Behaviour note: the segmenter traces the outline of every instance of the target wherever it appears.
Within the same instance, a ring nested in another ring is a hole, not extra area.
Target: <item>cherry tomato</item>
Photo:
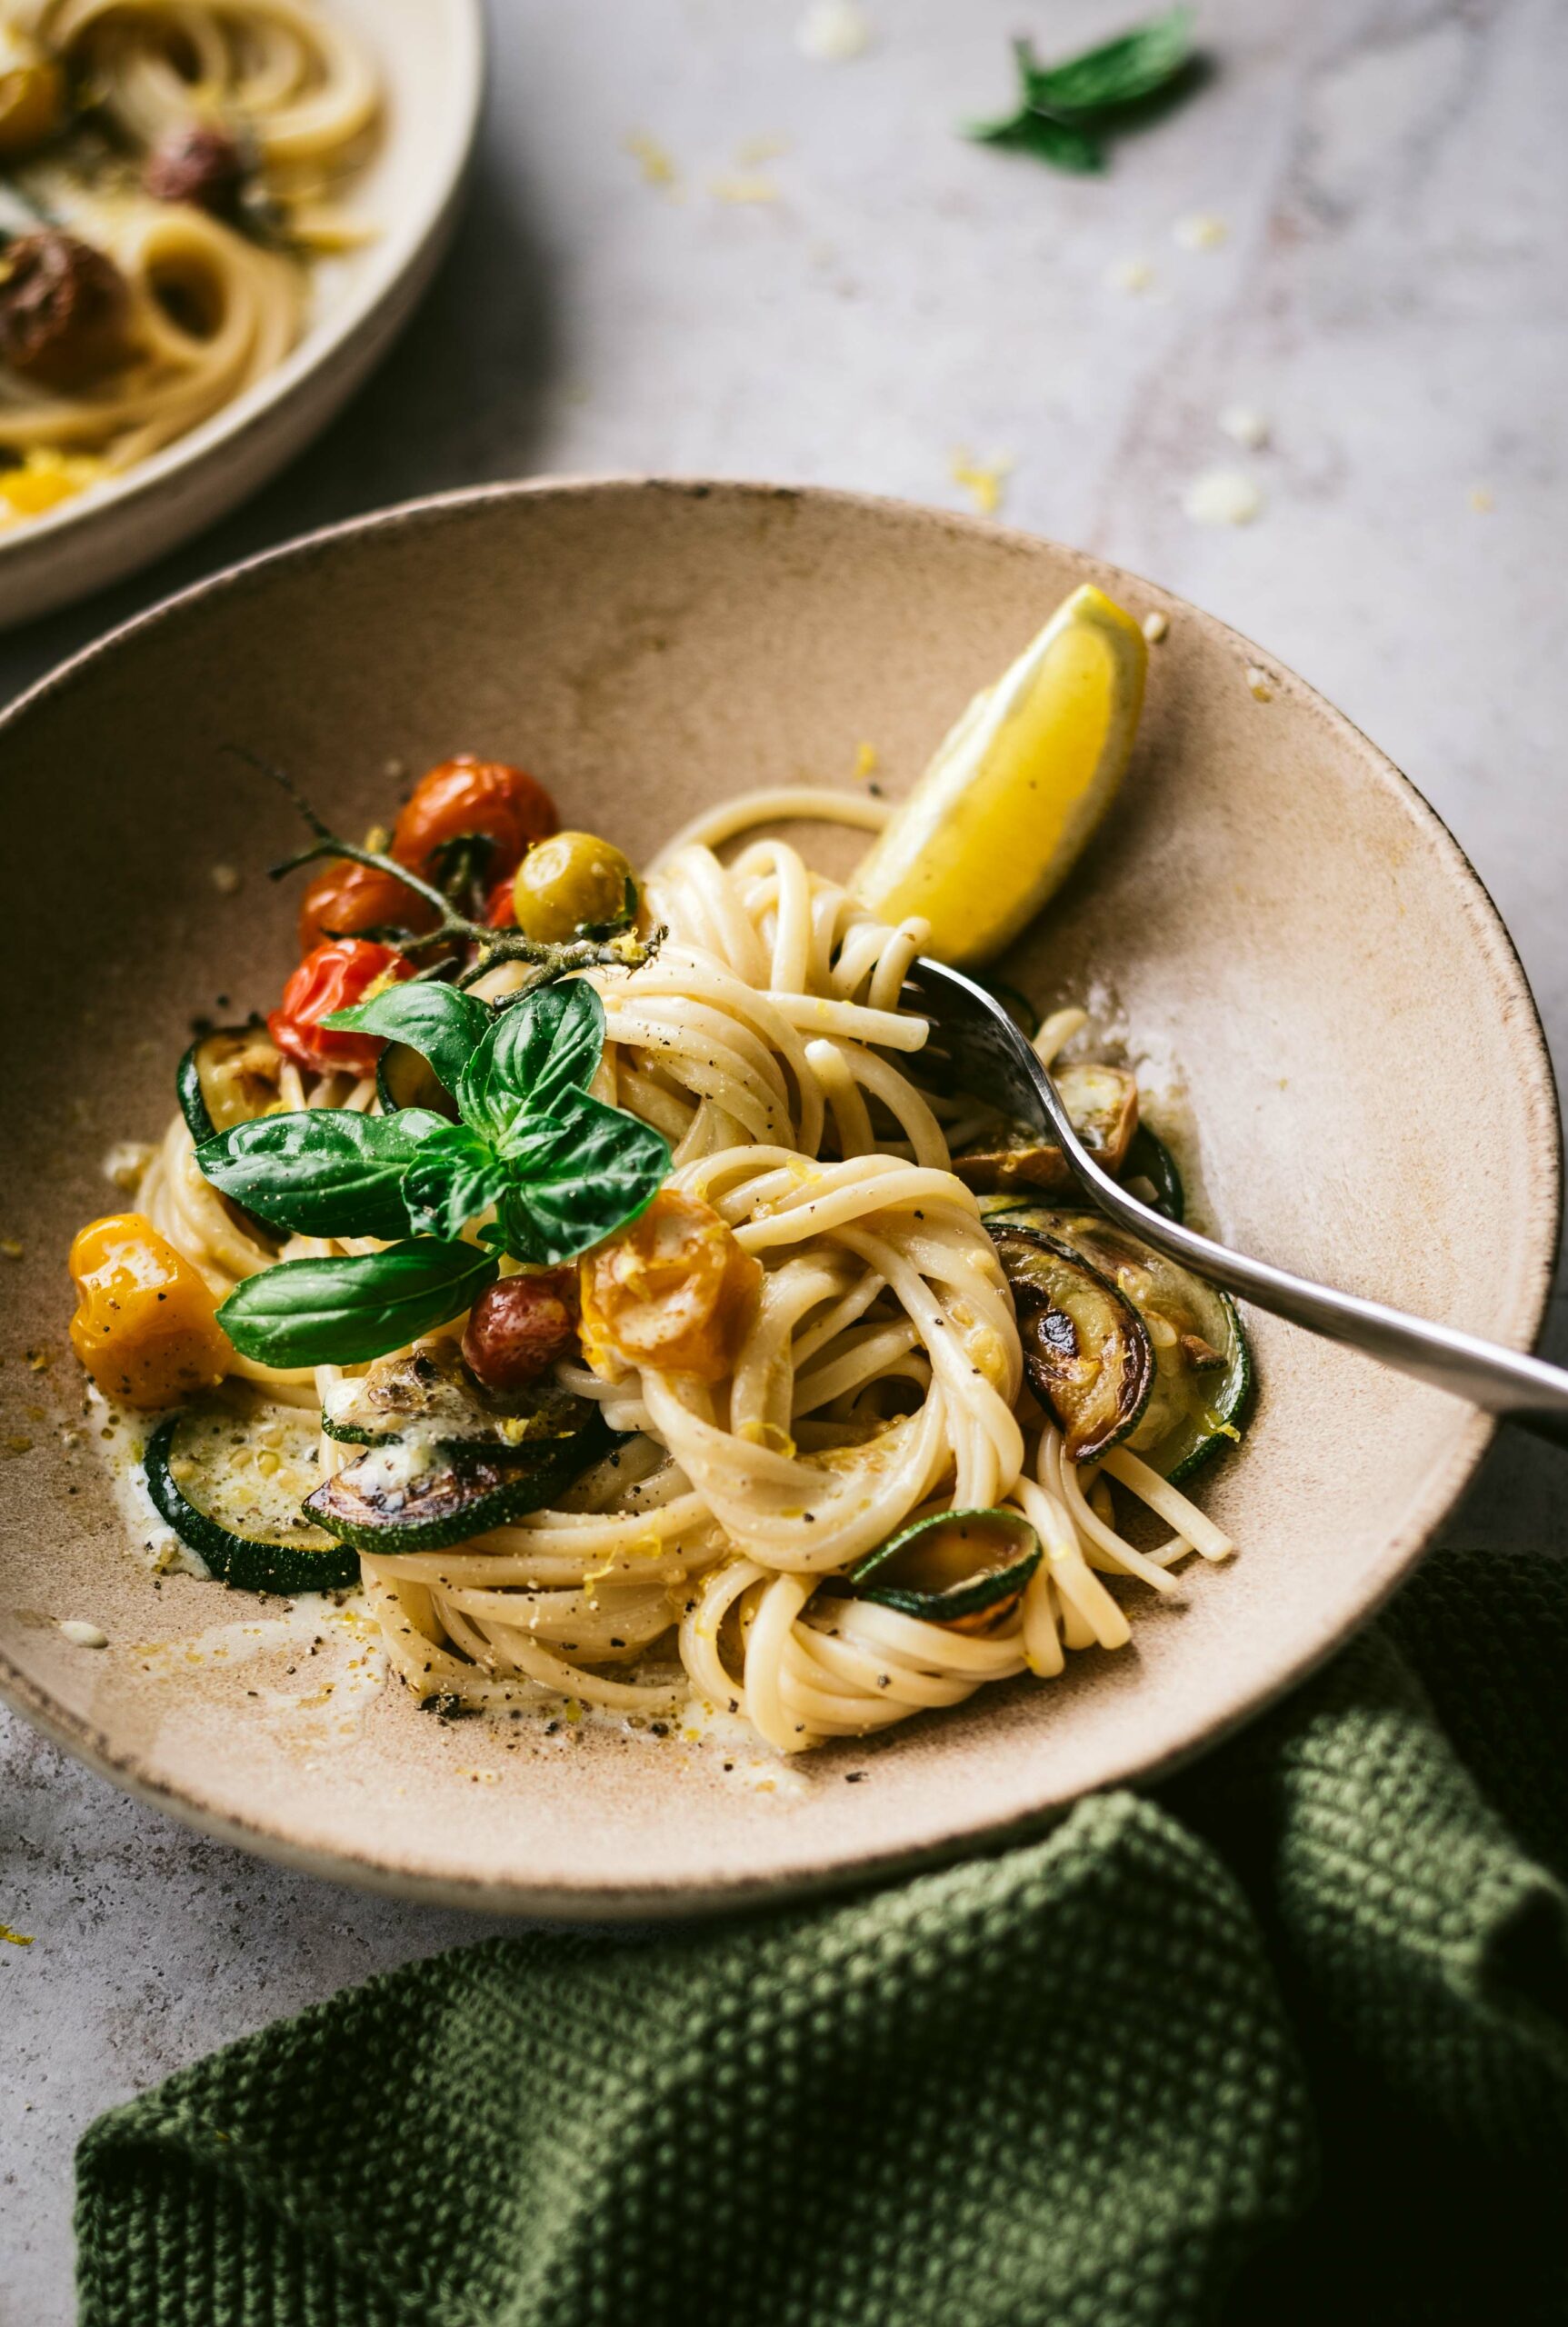
[[[333,937],[356,935],[369,929],[398,926],[417,934],[430,927],[435,919],[434,907],[391,874],[346,858],[329,861],[307,886],[302,900],[298,927],[302,956]]]
[[[413,974],[414,965],[391,946],[351,936],[318,945],[301,962],[286,984],[279,1008],[268,1015],[268,1030],[278,1049],[299,1064],[324,1072],[339,1071],[360,1076],[372,1073],[385,1044],[381,1038],[352,1031],[325,1029],[320,1022],[335,1012],[351,1007],[364,999],[372,984],[403,981]]]
[[[528,1386],[575,1345],[579,1304],[575,1269],[564,1268],[507,1277],[488,1286],[471,1310],[461,1344],[464,1358],[480,1382],[493,1390],[506,1391]]]
[[[489,927],[499,929],[515,927],[513,873],[508,872],[493,888],[487,901],[486,918]]]
[[[579,1262],[584,1352],[593,1371],[613,1382],[624,1366],[689,1374],[703,1382],[715,1382],[732,1368],[757,1303],[763,1279],[761,1265],[739,1243],[729,1225],[707,1203],[666,1186],[634,1221]]]
[[[438,852],[449,842],[469,835],[484,834],[494,843],[492,873],[512,872],[527,847],[555,832],[559,821],[550,795],[529,774],[506,764],[483,761],[472,754],[462,754],[428,771],[396,819],[392,852],[395,858],[429,876],[438,869]]]
[[[566,944],[587,931],[614,929],[630,923],[637,909],[638,893],[630,862],[619,849],[591,834],[564,830],[531,848],[517,867],[514,882],[514,914],[523,935],[543,943]]]

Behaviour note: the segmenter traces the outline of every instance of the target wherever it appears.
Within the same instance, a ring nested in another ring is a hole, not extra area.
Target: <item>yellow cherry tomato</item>
[[[582,1343],[591,1365],[604,1378],[614,1379],[624,1365],[689,1374],[704,1382],[716,1381],[732,1368],[761,1290],[762,1266],[742,1247],[723,1218],[706,1203],[666,1187],[629,1227],[581,1260]]]
[[[11,160],[46,142],[62,125],[64,118],[64,80],[58,65],[30,35],[16,27],[0,27],[0,157]]]
[[[568,829],[535,844],[523,857],[514,879],[513,900],[517,928],[525,936],[539,943],[567,944],[584,935],[605,935],[630,924],[637,909],[637,889],[631,864],[622,851],[594,834]]]
[[[214,1299],[199,1272],[139,1213],[103,1217],[81,1230],[72,1244],[68,1264],[79,1298],[69,1329],[73,1346],[95,1384],[107,1396],[134,1407],[154,1409],[173,1405],[218,1383],[227,1371],[233,1351],[215,1321]]]

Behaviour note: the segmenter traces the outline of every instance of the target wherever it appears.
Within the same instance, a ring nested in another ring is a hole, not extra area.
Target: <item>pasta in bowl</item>
[[[1085,583],[1167,630],[1151,654],[1135,754],[1089,853],[992,971],[1036,1004],[1048,1049],[1065,1009],[1088,1011],[1053,1072],[1146,1195],[1178,1196],[1148,1128],[1175,1160],[1193,1213],[1241,1244],[1523,1346],[1539,1319],[1554,1246],[1554,1106],[1527,990],[1501,926],[1457,849],[1383,755],[1264,651],[1144,581],[994,526],[839,494],[647,480],[488,489],[355,523],[223,576],[107,639],[4,716],[10,822],[0,969],[29,1003],[5,1019],[9,1197],[0,1243],[11,1332],[0,1378],[0,1680],[6,1699],[112,1780],[226,1840],[339,1878],[489,1908],[570,1915],[687,1913],[866,1875],[975,1844],[1190,1754],[1324,1655],[1404,1573],[1475,1463],[1487,1429],[1447,1401],[1258,1315],[1245,1320],[1261,1389],[1203,1468],[1140,1432],[1066,1470],[1134,1549],[1152,1560],[1177,1528],[1115,1475],[1123,1455],[1160,1473],[1237,1553],[1174,1561],[1168,1589],[1084,1562],[1130,1627],[1124,1648],[1063,1645],[1062,1673],[1000,1680],[877,1731],[784,1752],[687,1682],[675,1621],[645,1649],[559,1624],[547,1650],[627,1686],[663,1680],[671,1711],[599,1711],[546,1690],[489,1705],[395,1676],[353,1543],[300,1514],[301,1502],[376,1449],[326,1432],[311,1356],[293,1407],[256,1384],[176,1392],[234,1430],[270,1409],[246,1503],[218,1435],[173,1448],[181,1493],[232,1535],[265,1539],[247,1574],[196,1573],[137,1478],[166,1406],[141,1407],[115,1445],[65,1344],[65,1254],[85,1221],[153,1201],[142,1169],[194,1075],[217,1132],[283,1099],[266,1011],[334,928],[391,944],[407,914],[334,887],[325,926],[292,927],[337,848],[225,747],[245,744],[295,774],[341,839],[374,856],[417,775],[464,743],[544,779],[563,821],[622,850],[639,883],[638,942],[684,831],[724,869],[777,841],[884,928],[926,919],[929,953],[966,961],[961,896],[908,891],[874,822],[908,800],[956,711]],[[1007,1290],[1024,1372],[1048,1355],[1025,1316],[1071,1303],[1089,1333],[1121,1321],[1116,1394],[1048,1425],[1083,1447],[1143,1392],[1143,1347],[1111,1293],[1223,1354],[1223,1320],[1184,1311],[1174,1283],[1142,1284],[1040,1156],[955,1114],[932,1056],[851,1037],[924,1093],[985,1228],[1037,1275]],[[895,1591],[928,1595],[954,1663],[1002,1613],[1010,1568],[1052,1547],[1025,1511],[969,1541],[895,1548],[941,1491],[882,1539],[896,1566],[811,1593],[876,1622]],[[749,789],[808,786],[850,804],[858,825],[794,816],[741,830],[707,821]],[[388,1402],[437,1425],[452,1392],[439,1366],[425,1380],[376,1379],[338,1426],[389,1436]],[[63,770],[71,774],[73,894],[105,901],[102,942],[63,944],[54,862]],[[484,1533],[614,1515],[582,1471]],[[432,1107],[423,1054],[404,1038],[374,1058],[395,1108]],[[600,1591],[580,1558],[504,1588],[516,1637],[539,1637],[518,1594]],[[896,1425],[924,1406],[914,1349],[864,1399]],[[238,1253],[210,1282],[188,1261],[195,1344],[247,1273]],[[748,1605],[733,1604],[716,1627],[724,1673],[745,1684]],[[518,1395],[495,1417],[526,1438],[580,1413]],[[614,992],[661,969],[587,963],[553,985]],[[349,1586],[284,1586],[283,1556],[342,1559]],[[323,849],[284,901],[259,873],[304,842]],[[293,1281],[253,1188],[262,1285]],[[1049,1400],[1014,1406],[1034,1484]],[[826,1406],[800,1413],[795,1453],[821,1470]],[[365,1070],[350,1062],[311,1114],[345,1114]],[[639,1055],[610,1043],[617,1105],[629,1114]],[[1193,1381],[1223,1423],[1233,1377],[1205,1363]],[[680,1090],[658,1134],[674,1154],[697,1098]],[[1353,1158],[1372,1203],[1343,1203],[1331,1157]],[[417,1242],[404,1213],[370,1223],[369,1245]],[[509,1339],[535,1351],[558,1320],[544,1303]],[[462,1334],[425,1319],[400,1335],[462,1352]],[[496,1678],[444,1634],[465,1690]],[[583,1266],[496,1257],[504,1279]],[[1084,1253],[1100,1283],[1073,1276],[1044,1241]],[[975,729],[1017,733],[994,688]],[[423,1517],[471,1541],[470,1519],[448,1505]],[[905,1143],[861,1088],[884,1154]],[[817,1168],[841,1160],[829,1095]],[[1018,869],[1005,848],[985,884],[993,897]],[[397,1359],[343,1357],[345,1383]],[[1391,1037],[1422,1069],[1391,1081]],[[1139,1121],[1129,1129],[1118,1074],[1135,1080]],[[297,1002],[332,1013],[314,974]]]
[[[197,1036],[180,1073],[180,1110],[136,1185],[136,1212],[95,1223],[76,1239],[75,1345],[101,1393],[136,1411],[168,1409],[142,1453],[148,1493],[180,1548],[228,1583],[289,1592],[363,1584],[389,1663],[419,1702],[467,1712],[587,1709],[644,1727],[732,1716],[785,1755],[957,1704],[990,1682],[1062,1673],[1068,1651],[1124,1647],[1130,1622],[1108,1579],[1168,1594],[1179,1562],[1233,1548],[1174,1482],[1240,1435],[1252,1368],[1234,1306],[1073,1203],[1064,1158],[946,1078],[904,989],[934,923],[874,911],[864,893],[930,886],[927,860],[884,803],[808,788],[752,794],[697,820],[639,876],[613,843],[560,827],[554,800],[521,769],[464,754],[430,769],[376,844],[355,849],[315,824],[297,969],[268,1019]],[[974,953],[993,951],[1002,920],[976,914],[972,890],[1025,787],[1034,843],[1029,894],[1063,877],[1087,778],[1109,802],[1130,747],[1143,674],[1143,636],[1110,601],[1082,592],[1008,675],[1007,763],[949,739],[926,781],[943,785],[942,867]],[[1104,1059],[1059,1070],[1101,1152],[1182,1203],[1178,1165],[1139,1115],[1136,1079]],[[780,830],[804,817],[882,834],[851,886],[814,869]],[[1075,758],[1062,704],[1099,667],[1116,709]],[[1084,1038],[1085,1012],[1064,1009],[1035,1034],[1049,1061]],[[1174,1531],[1141,1549],[1114,1509],[1115,1492]],[[984,804],[956,866],[951,798]],[[1019,745],[1033,724],[1054,738],[1051,762]]]

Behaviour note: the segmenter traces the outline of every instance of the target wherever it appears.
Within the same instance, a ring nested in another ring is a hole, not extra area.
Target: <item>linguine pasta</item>
[[[614,1449],[551,1507],[443,1550],[366,1552],[363,1582],[394,1670],[418,1698],[477,1708],[571,1702],[644,1721],[687,1717],[694,1707],[742,1718],[781,1753],[876,1731],[1019,1674],[1059,1675],[1069,1652],[1125,1645],[1131,1626],[1117,1583],[1167,1594],[1179,1560],[1224,1557],[1232,1544],[1179,1491],[1122,1445],[1094,1464],[1066,1459],[1062,1429],[1028,1389],[1014,1303],[975,1194],[950,1167],[966,1105],[920,1080],[928,1026],[900,1002],[925,924],[878,921],[784,840],[745,833],[798,817],[877,829],[888,812],[871,799],[806,789],[748,795],[688,827],[646,874],[644,918],[665,934],[641,966],[585,971],[604,1003],[605,1039],[591,1094],[652,1124],[671,1144],[671,1187],[712,1207],[761,1270],[760,1289],[725,1373],[716,1380],[626,1362],[591,1345],[559,1363],[560,1383],[602,1413]],[[920,1513],[1005,1510],[1035,1532],[1043,1554],[1020,1595],[992,1623],[965,1626],[931,1622],[844,1590],[845,1571]],[[257,1242],[195,1164],[191,1134],[177,1117],[145,1173],[140,1210],[219,1295],[281,1261],[341,1248],[295,1236],[274,1250]],[[305,1074],[285,1061],[278,1094],[283,1107],[377,1108],[375,1079]],[[235,1369],[284,1404],[325,1407],[345,1377],[336,1366],[279,1373],[240,1357]],[[1138,1549],[1118,1524],[1108,1480],[1173,1531],[1156,1549]],[[474,989],[494,999],[525,974],[506,963]],[[336,1473],[357,1450],[323,1435],[321,1471]],[[1063,1013],[1040,1035],[1048,1054],[1079,1021]]]

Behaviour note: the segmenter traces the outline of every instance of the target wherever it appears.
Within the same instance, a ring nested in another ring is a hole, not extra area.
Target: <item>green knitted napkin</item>
[[[1088,1799],[1044,1839],[848,1902],[649,1939],[503,1938],[410,1967],[230,2048],[92,2126],[78,2154],[81,2327],[706,2327],[1179,2326],[1187,2321],[1486,2322],[1568,2319],[1568,1571],[1521,1558],[1437,1555],[1373,1632],[1280,1710],[1168,1787]]]

